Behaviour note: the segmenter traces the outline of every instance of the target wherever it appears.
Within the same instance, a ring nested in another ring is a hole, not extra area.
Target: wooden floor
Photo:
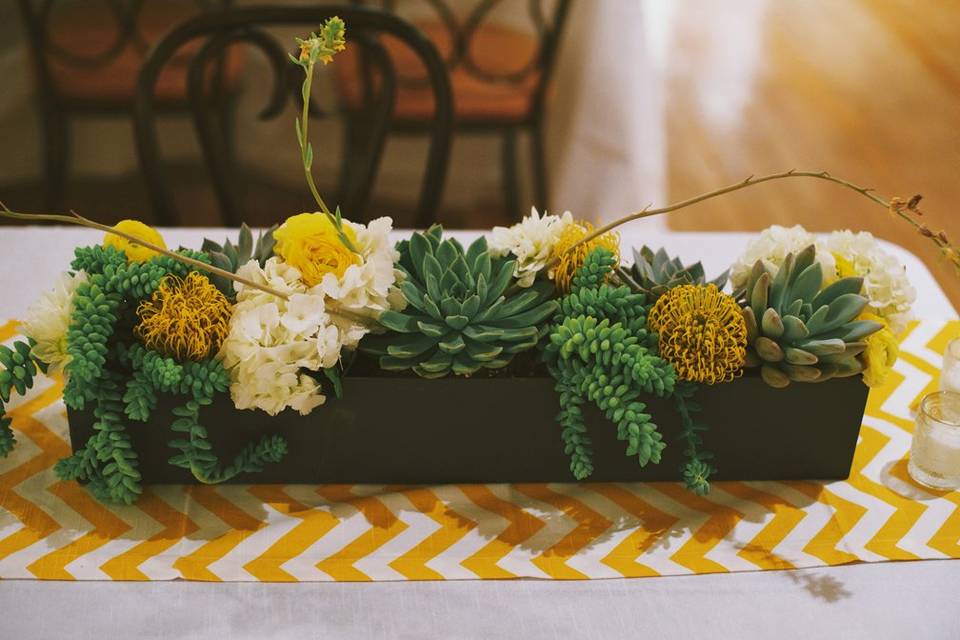
[[[668,134],[669,147],[668,190],[671,202],[745,178],[793,168],[829,171],[889,196],[923,195],[928,226],[945,230],[954,242],[960,241],[960,20],[959,0],[807,0],[800,2],[737,0],[738,11],[719,16],[702,14],[707,3],[679,3],[669,61]],[[799,180],[759,186],[668,216],[668,225],[674,229],[719,230],[761,229],[771,224],[802,224],[813,231],[843,228],[866,230],[909,248],[923,259],[946,291],[954,306],[960,310],[960,278],[928,241],[863,197],[826,183]]]

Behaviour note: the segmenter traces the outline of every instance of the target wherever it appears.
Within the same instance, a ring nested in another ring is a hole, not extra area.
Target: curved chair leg
[[[519,219],[522,215],[519,199],[519,194],[516,157],[517,153],[516,145],[517,133],[515,128],[504,129],[501,148],[502,156],[501,165],[505,212],[510,219]]]
[[[535,205],[541,213],[547,210],[548,204],[548,186],[547,182],[543,127],[538,123],[531,129],[531,156],[533,173]]]
[[[44,105],[43,122],[45,177],[44,207],[51,212],[58,212],[63,210],[66,201],[67,177],[69,167],[70,139],[70,126],[67,116],[50,103]]]

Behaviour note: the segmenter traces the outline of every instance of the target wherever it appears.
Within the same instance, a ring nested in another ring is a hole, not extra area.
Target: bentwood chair
[[[375,85],[365,101],[364,118],[366,128],[364,145],[345,145],[337,203],[351,219],[362,220],[375,182],[397,95],[397,77],[389,56],[379,42],[382,36],[390,36],[409,48],[426,71],[432,97],[433,117],[424,124],[430,140],[416,212],[416,225],[427,226],[434,221],[446,174],[452,128],[453,108],[448,75],[437,49],[419,30],[396,16],[378,10],[347,6],[265,6],[234,9],[218,15],[196,17],[173,30],[155,46],[142,70],[136,89],[135,122],[138,151],[153,210],[162,224],[176,224],[179,220],[163,171],[155,126],[155,108],[162,71],[189,43],[199,43],[188,62],[188,98],[200,147],[221,212],[228,224],[237,225],[242,221],[241,207],[231,185],[235,183],[232,167],[219,152],[224,143],[215,108],[211,110],[207,90],[210,65],[228,49],[241,44],[256,48],[268,60],[273,78],[272,86],[262,87],[270,97],[258,118],[268,120],[278,116],[290,97],[302,109],[301,85],[304,71],[290,61],[288,55],[298,53],[287,39],[280,40],[267,29],[296,26],[304,34],[317,30],[328,17],[339,16],[347,23],[347,50],[360,49],[370,64],[367,71],[375,75]],[[330,116],[311,97],[309,110],[312,117]],[[315,155],[329,152],[314,143]]]
[[[472,0],[467,11],[454,11],[461,4],[445,0],[427,0],[410,7],[429,8],[431,16],[413,21],[439,48],[450,73],[455,106],[455,129],[458,133],[495,135],[501,138],[502,184],[507,214],[520,217],[524,212],[520,206],[517,155],[517,134],[528,133],[531,144],[534,205],[546,209],[548,191],[544,144],[544,120],[560,39],[569,10],[570,0],[525,0],[525,16],[532,28],[524,30],[497,22],[496,9],[511,7],[499,0]],[[433,113],[428,93],[424,92],[423,71],[417,61],[401,43],[385,38],[384,44],[394,61],[401,83],[394,115],[394,130],[402,133],[421,134],[429,124]],[[338,87],[347,105],[357,107],[362,104],[364,89],[361,83],[364,74],[357,74],[353,67],[366,63],[356,52],[338,67]],[[412,0],[350,0],[356,4],[375,4],[392,13],[414,4]],[[353,127],[353,132],[363,132],[363,127]]]
[[[131,118],[136,77],[149,47],[176,24],[198,13],[216,13],[226,9],[232,0],[106,0],[95,2],[88,0],[18,0],[32,55],[44,141],[46,206],[52,210],[62,209],[66,196],[69,168],[71,122],[78,117]],[[178,60],[165,71],[159,83],[160,108],[167,114],[186,114],[186,69]],[[232,115],[231,89],[242,69],[242,60],[234,56],[222,62],[222,85],[218,103],[222,120],[229,121]]]

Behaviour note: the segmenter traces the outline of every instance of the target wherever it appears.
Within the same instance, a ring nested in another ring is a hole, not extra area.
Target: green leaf
[[[387,351],[388,355],[400,358],[412,358],[420,355],[437,346],[437,338],[425,335],[418,335],[420,336],[411,337],[401,342],[395,342],[387,347]]]
[[[381,313],[378,320],[381,325],[389,329],[403,333],[414,333],[419,330],[417,318],[403,313],[390,310]]]
[[[313,157],[313,153],[312,144],[308,142],[305,148],[304,152],[303,163],[305,168],[309,169],[312,167]]]

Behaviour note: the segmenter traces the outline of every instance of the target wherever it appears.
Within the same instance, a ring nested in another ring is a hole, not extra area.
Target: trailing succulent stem
[[[582,402],[591,401],[617,428],[617,438],[627,442],[627,455],[636,456],[641,466],[659,462],[665,444],[639,396],[647,393],[662,397],[672,394],[675,384],[675,373],[671,365],[657,355],[657,336],[647,331],[644,295],[633,293],[627,286],[611,286],[605,282],[614,269],[615,257],[603,248],[593,251],[574,276],[570,293],[561,300],[544,351],[549,368],[557,383],[561,406],[559,417],[565,450],[571,457],[571,470],[577,479],[588,478],[593,469],[591,445],[580,409]]]
[[[90,390],[90,399],[95,402],[94,417],[94,435],[71,456],[59,461],[54,469],[62,480],[77,480],[87,482],[90,490],[97,499],[106,502],[130,504],[137,500],[142,492],[137,457],[123,422],[123,409],[122,392],[123,376],[112,372],[106,372]]]
[[[681,419],[682,430],[680,436],[687,446],[684,450],[687,460],[681,468],[682,476],[687,489],[698,495],[706,495],[710,491],[709,479],[716,471],[716,467],[707,461],[713,458],[713,454],[702,450],[702,440],[701,433],[707,431],[707,426],[695,421],[690,414],[700,410],[699,405],[695,404],[692,399],[697,389],[697,384],[688,382],[680,382],[677,386],[673,395],[676,407]]]
[[[200,407],[211,403],[212,399],[201,397],[186,402],[183,406],[175,408],[173,412],[176,418],[170,428],[183,436],[170,442],[170,446],[181,452],[169,459],[170,464],[189,470],[196,479],[205,484],[217,484],[227,481],[244,472],[260,472],[266,464],[279,462],[287,452],[287,443],[281,436],[267,436],[255,443],[248,444],[234,459],[231,464],[224,467],[214,453],[205,428],[199,422]]]
[[[442,228],[436,224],[424,233],[414,233],[410,240],[397,245],[401,256],[397,266],[406,276],[398,286],[408,304],[404,311],[385,311],[379,318],[380,324],[391,332],[380,336],[371,336],[362,343],[363,351],[379,357],[380,367],[385,370],[412,370],[423,378],[437,378],[450,374],[471,375],[483,368],[496,369],[508,366],[515,354],[534,348],[548,328],[544,322],[556,311],[557,303],[550,299],[553,288],[549,282],[540,282],[527,289],[512,292],[508,287],[514,281],[515,260],[491,257],[484,237],[477,240],[466,250],[454,239],[442,239]]]
[[[264,438],[245,447],[229,466],[223,467],[214,453],[205,428],[199,422],[200,407],[211,404],[215,395],[227,391],[230,377],[220,362],[210,359],[204,361],[180,363],[144,348],[140,345],[133,345],[125,355],[134,372],[128,381],[123,399],[127,416],[134,420],[147,421],[152,411],[156,406],[159,393],[189,398],[183,405],[173,409],[174,420],[170,428],[179,436],[168,444],[180,452],[169,460],[170,464],[187,469],[201,482],[211,484],[227,481],[240,473],[261,471],[266,463],[278,462],[286,454],[286,442],[278,436]]]
[[[15,341],[12,348],[0,344],[0,458],[7,457],[17,443],[11,426],[12,420],[6,413],[4,404],[10,401],[13,391],[21,396],[25,395],[27,390],[31,388],[38,373],[43,371],[43,365],[34,359],[31,353],[32,346],[29,342]]]
[[[857,357],[866,347],[865,338],[883,327],[879,322],[856,319],[869,301],[860,293],[864,279],[857,277],[842,278],[822,289],[823,277],[821,266],[815,259],[816,247],[812,245],[795,255],[789,254],[775,275],[769,272],[761,260],[754,265],[746,289],[746,303],[743,314],[747,329],[747,367],[759,367],[764,381],[773,387],[785,387],[792,382],[820,382],[835,377],[848,377],[862,372],[864,366]]]

